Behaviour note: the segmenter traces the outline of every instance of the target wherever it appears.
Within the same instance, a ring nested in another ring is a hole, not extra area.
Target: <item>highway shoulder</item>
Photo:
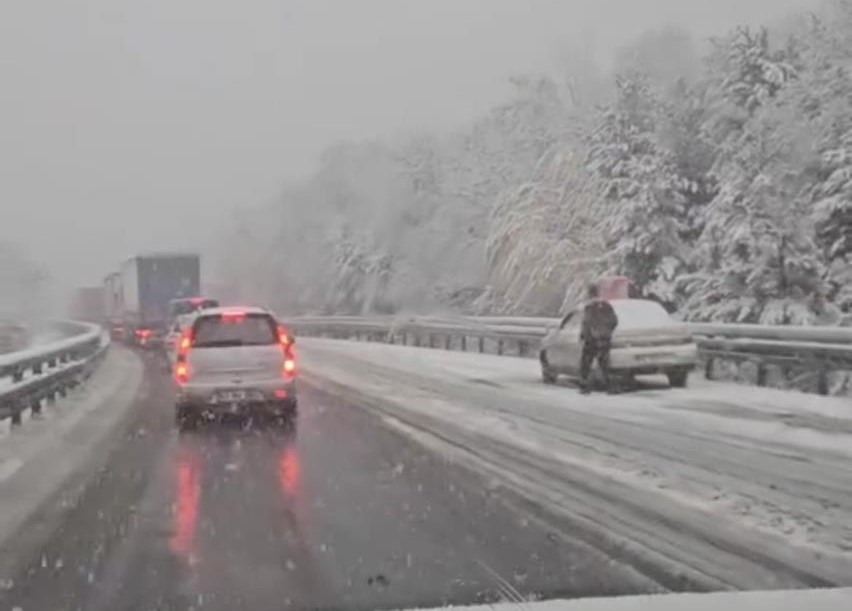
[[[13,568],[9,565],[15,561],[10,549],[20,550],[28,548],[46,534],[51,515],[55,517],[70,505],[83,488],[89,476],[97,471],[98,462],[106,459],[108,446],[116,440],[116,432],[128,422],[130,410],[141,387],[143,378],[143,365],[134,354],[120,347],[112,347],[104,361],[92,377],[85,385],[54,404],[46,407],[38,418],[29,418],[22,426],[0,432],[0,578]],[[31,517],[39,514],[38,524],[27,524]]]

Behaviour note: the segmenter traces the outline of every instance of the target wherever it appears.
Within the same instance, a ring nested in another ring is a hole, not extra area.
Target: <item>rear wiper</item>
[[[240,340],[222,340],[218,341],[210,341],[201,343],[197,343],[192,346],[198,348],[212,347],[234,347],[243,346],[244,342]]]

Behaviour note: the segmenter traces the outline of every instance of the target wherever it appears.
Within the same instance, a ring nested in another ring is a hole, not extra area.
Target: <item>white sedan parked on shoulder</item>
[[[686,325],[675,320],[656,302],[638,299],[615,299],[610,301],[618,319],[618,325],[613,335],[610,357],[611,371],[614,376],[625,377],[648,374],[666,374],[672,387],[686,387],[688,374],[697,365],[697,346]],[[580,336],[583,311],[582,305],[567,315],[562,321],[558,329],[551,331],[543,340],[540,353],[543,380],[547,383],[554,383],[558,375],[579,376],[582,347]]]

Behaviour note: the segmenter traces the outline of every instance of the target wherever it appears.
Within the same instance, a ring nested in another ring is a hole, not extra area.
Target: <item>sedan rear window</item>
[[[263,314],[247,314],[245,315],[227,315],[205,316],[198,319],[194,324],[192,345],[194,348],[267,345],[274,344],[278,341],[275,324],[270,316]]]
[[[639,299],[618,299],[610,301],[617,316],[619,329],[641,329],[667,327],[677,324],[660,304],[652,301]]]

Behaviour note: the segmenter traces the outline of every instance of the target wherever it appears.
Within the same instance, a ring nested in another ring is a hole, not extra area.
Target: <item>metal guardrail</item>
[[[498,355],[508,354],[531,356],[546,333],[557,327],[561,320],[555,318],[503,317],[378,316],[371,317],[328,316],[296,318],[284,321],[296,335],[332,337],[342,339],[362,339],[407,345],[468,350],[473,340],[473,349],[483,353],[489,347]],[[829,393],[828,374],[834,371],[852,371],[852,328],[804,326],[770,326],[743,324],[692,323],[687,325],[697,342],[707,378],[713,379],[717,361],[752,362],[756,367],[756,385],[767,385],[769,367],[796,368],[811,371],[816,375],[816,392],[824,395]]]
[[[40,413],[43,401],[52,402],[89,378],[109,346],[109,340],[100,327],[92,324],[73,322],[59,322],[54,324],[68,335],[66,339],[0,356],[0,420],[10,417],[12,425],[20,425],[23,411],[29,409],[35,414]]]
[[[9,353],[26,347],[28,340],[28,330],[25,326],[4,320],[0,319],[0,355]]]

